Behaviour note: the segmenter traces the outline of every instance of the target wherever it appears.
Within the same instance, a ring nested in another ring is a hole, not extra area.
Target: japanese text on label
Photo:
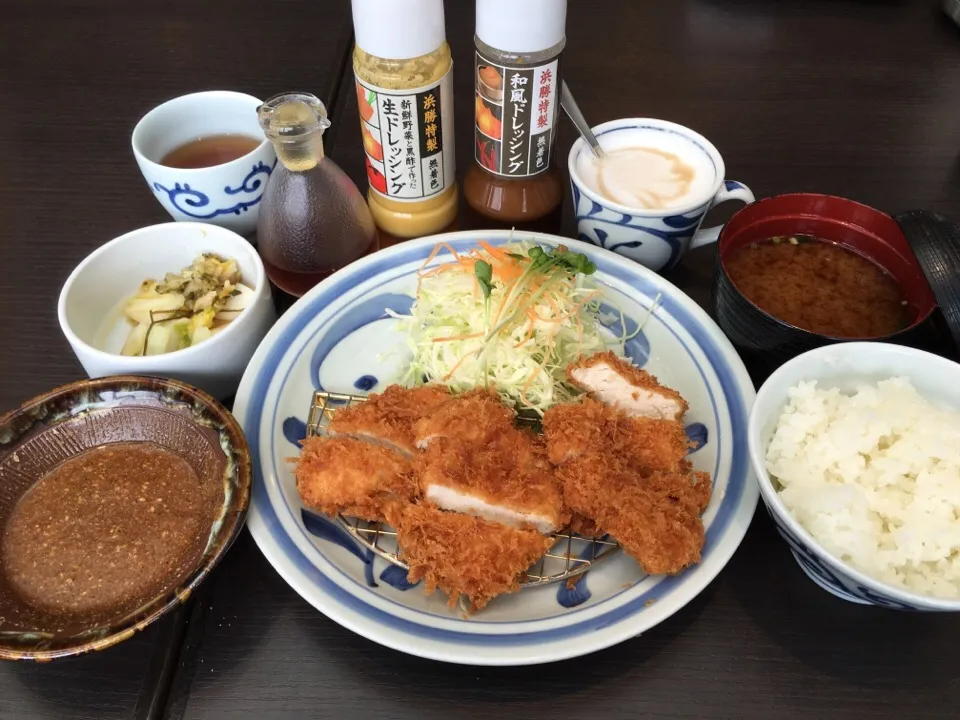
[[[379,193],[398,200],[415,200],[430,197],[444,190],[453,180],[446,175],[448,164],[451,175],[453,162],[444,163],[443,126],[444,96],[449,80],[449,74],[439,83],[421,90],[403,93],[366,85],[358,80],[357,84],[364,145],[370,187]]]
[[[496,65],[478,53],[476,57],[477,80],[476,87],[476,160],[485,168],[497,174],[510,177],[525,177],[544,171],[549,167],[554,140],[554,131],[558,110],[557,88],[559,63],[556,59],[539,66],[506,66]]]

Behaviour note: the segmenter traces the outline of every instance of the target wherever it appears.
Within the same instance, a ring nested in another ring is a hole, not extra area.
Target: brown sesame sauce
[[[188,462],[170,450],[149,442],[120,442],[93,448],[62,463],[43,477],[22,497],[11,513],[2,537],[2,557],[5,581],[12,591],[39,611],[37,616],[14,624],[40,625],[36,629],[59,633],[72,617],[96,617],[105,622],[117,620],[184,580],[204,550],[224,490],[213,483],[203,483]]]

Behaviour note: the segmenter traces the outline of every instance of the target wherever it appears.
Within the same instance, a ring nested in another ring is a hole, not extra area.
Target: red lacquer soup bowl
[[[797,193],[767,198],[747,206],[734,215],[721,232],[718,242],[719,256],[715,271],[713,290],[714,313],[719,325],[738,349],[759,358],[780,363],[813,348],[836,342],[870,339],[910,344],[918,329],[928,321],[937,306],[936,299],[902,230],[892,217],[875,209],[847,199],[819,194]],[[797,235],[811,236],[840,245],[868,259],[887,273],[897,284],[906,302],[907,321],[904,327],[888,335],[876,337],[833,337],[812,332],[779,319],[752,302],[736,287],[727,271],[727,264],[737,251],[751,244],[772,238]]]

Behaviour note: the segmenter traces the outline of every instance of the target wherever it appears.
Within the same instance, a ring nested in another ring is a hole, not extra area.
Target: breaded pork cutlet
[[[331,516],[340,513],[372,521],[382,520],[384,503],[398,499],[409,501],[417,497],[418,487],[409,459],[385,447],[348,437],[325,438],[312,437],[305,440],[294,471],[298,492],[306,506]]]
[[[415,443],[418,448],[425,448],[434,440],[440,438],[455,438],[462,442],[471,443],[484,443],[495,436],[512,431],[516,412],[505,406],[495,392],[480,389],[470,391],[453,397],[449,401],[419,420],[414,426]]]
[[[516,527],[532,526],[542,533],[549,534],[564,526],[570,517],[565,511],[560,485],[547,458],[542,438],[529,431],[510,427],[483,443],[461,441],[453,437],[437,438],[413,461],[424,497],[442,509],[476,516]]]
[[[693,471],[692,474],[691,484],[693,488],[693,492],[691,498],[696,509],[697,514],[702,515],[706,510],[711,500],[713,488],[710,473],[703,471]]]
[[[569,366],[566,372],[571,382],[605,404],[617,407],[632,416],[673,420],[681,420],[688,407],[687,403],[676,391],[661,385],[656,378],[646,371],[636,368],[628,361],[609,351],[590,356]]]
[[[425,589],[429,594],[438,588],[449,595],[449,605],[454,606],[461,595],[465,596],[474,611],[481,609],[495,596],[518,590],[521,574],[539,560],[554,541],[534,530],[513,528],[464,514],[443,511],[429,504],[413,504],[393,503],[387,509],[387,521],[395,528],[403,560],[409,565],[408,580],[412,582],[425,581]]]
[[[329,436],[348,436],[384,445],[410,457],[416,450],[413,426],[417,421],[435,412],[452,398],[445,385],[428,385],[410,389],[392,385],[380,394],[371,394],[366,401],[337,410],[326,429]]]
[[[587,454],[596,453],[619,456],[638,466],[658,470],[676,471],[680,469],[690,445],[682,425],[678,421],[629,416],[619,409],[585,397],[581,402],[557,405],[547,410],[542,421],[550,461],[558,466]]]
[[[568,525],[568,529],[570,532],[585,538],[590,538],[599,537],[605,534],[596,524],[593,520],[578,513],[573,513]]]
[[[602,531],[609,534],[650,574],[674,574],[699,561],[705,538],[704,528],[699,516],[709,501],[709,477],[705,473],[646,471],[622,462],[614,456],[605,456],[598,453],[571,461],[558,470],[564,487],[564,499],[573,510],[593,520]]]

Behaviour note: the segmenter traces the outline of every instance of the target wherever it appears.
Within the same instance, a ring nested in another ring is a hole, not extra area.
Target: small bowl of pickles
[[[182,222],[155,225],[138,229],[107,242],[82,261],[66,280],[59,297],[58,316],[62,331],[90,378],[127,374],[166,377],[188,383],[221,400],[233,394],[250,359],[276,317],[266,273],[257,252],[247,240],[232,231],[211,224]]]

